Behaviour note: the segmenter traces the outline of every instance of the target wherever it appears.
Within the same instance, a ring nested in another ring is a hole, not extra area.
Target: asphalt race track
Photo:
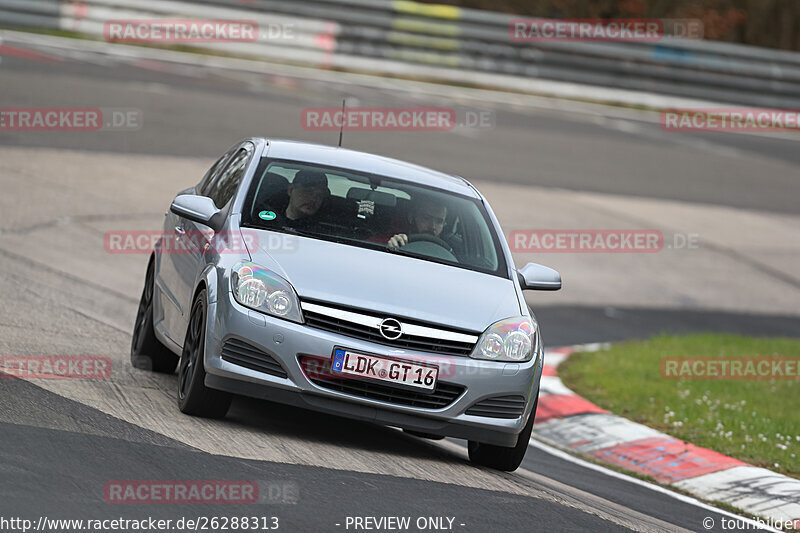
[[[225,421],[206,421],[183,416],[174,404],[177,378],[133,370],[128,362],[130,336],[147,256],[106,253],[102,234],[113,229],[158,229],[165,210],[176,191],[198,181],[212,161],[238,139],[255,134],[335,144],[337,133],[305,131],[299,122],[302,108],[340,105],[343,95],[359,106],[453,105],[460,112],[489,110],[494,126],[421,133],[345,133],[344,146],[417,162],[467,177],[487,193],[506,230],[539,227],[621,227],[633,225],[701,235],[699,250],[669,250],[646,257],[598,258],[583,253],[535,258],[565,273],[565,291],[531,298],[548,346],[642,338],[659,332],[724,331],[756,335],[800,337],[800,280],[796,266],[800,221],[800,152],[797,140],[749,135],[670,135],[652,121],[611,117],[589,112],[454,102],[409,90],[329,83],[269,73],[219,71],[41,48],[40,58],[3,57],[0,67],[0,106],[73,106],[138,109],[145,118],[141,130],[125,132],[0,132],[0,354],[106,355],[113,361],[112,378],[90,382],[0,380],[0,516],[97,519],[121,517],[276,516],[283,532],[344,531],[347,516],[451,517],[454,531],[698,531],[710,516],[719,532],[723,514],[532,447],[518,472],[503,474],[470,466],[462,441],[427,441],[390,429],[247,399],[236,399]],[[104,502],[103,488],[111,480],[256,480],[269,498],[254,505],[115,505]]]

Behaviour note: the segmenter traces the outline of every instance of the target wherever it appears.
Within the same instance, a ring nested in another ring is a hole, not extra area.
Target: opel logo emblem
[[[402,328],[401,324],[398,320],[391,318],[386,318],[381,322],[379,326],[379,330],[382,336],[389,340],[395,340],[399,338],[402,334]]]

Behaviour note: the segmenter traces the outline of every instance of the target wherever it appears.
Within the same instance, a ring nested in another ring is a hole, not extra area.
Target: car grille
[[[498,396],[482,400],[474,404],[466,410],[466,414],[477,416],[497,418],[517,418],[523,415],[525,407],[525,398],[518,395],[511,395],[509,396]]]
[[[430,409],[440,409],[451,405],[464,391],[464,387],[439,381],[433,391],[415,391],[386,384],[376,381],[370,381],[330,374],[330,359],[311,356],[300,356],[299,359],[304,372],[311,382],[324,388],[364,398],[405,406]]]
[[[224,343],[220,357],[224,360],[243,367],[278,377],[287,378],[287,373],[273,357],[256,347],[237,339],[231,338]]]
[[[459,356],[467,356],[473,351],[476,342],[463,342],[424,336],[418,336],[403,334],[399,339],[393,340],[387,339],[380,334],[379,329],[308,309],[303,307],[303,315],[306,325],[331,332],[384,345],[437,354]],[[401,319],[406,324],[413,324],[446,331],[431,325]],[[478,337],[473,332],[461,332],[447,329],[447,333],[453,333]],[[332,308],[333,309],[341,309],[348,312],[361,314],[362,312],[354,309]],[[330,308],[327,302],[324,306]]]

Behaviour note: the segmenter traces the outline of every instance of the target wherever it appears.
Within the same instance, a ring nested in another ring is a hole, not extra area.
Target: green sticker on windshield
[[[276,218],[276,214],[274,212],[270,211],[261,211],[258,216],[262,219],[268,221],[273,220]]]

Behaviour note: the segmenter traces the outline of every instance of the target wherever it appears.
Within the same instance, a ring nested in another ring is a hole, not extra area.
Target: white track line
[[[529,443],[529,447],[534,447],[561,459],[591,470],[650,489],[680,501],[742,522],[748,524],[748,528],[754,528],[777,533],[783,533],[779,530],[772,528],[767,525],[745,517],[731,513],[700,501],[694,498],[642,480],[638,479],[581,459],[538,440],[532,438]]]

